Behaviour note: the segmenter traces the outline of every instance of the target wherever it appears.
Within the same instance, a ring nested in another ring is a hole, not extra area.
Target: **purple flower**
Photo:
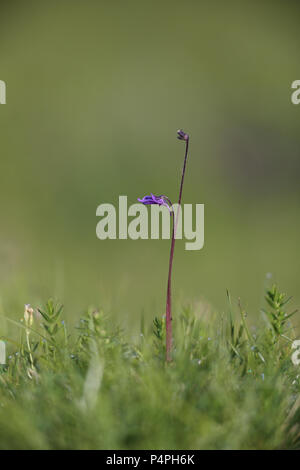
[[[147,195],[142,198],[143,199],[138,198],[137,200],[140,202],[145,205],[149,205],[154,204],[166,206],[170,211],[170,206],[172,206],[171,201],[165,196],[164,195],[156,196],[155,195],[151,193],[151,195]]]

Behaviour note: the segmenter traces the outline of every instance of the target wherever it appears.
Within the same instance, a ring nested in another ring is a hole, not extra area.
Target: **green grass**
[[[19,338],[15,343],[7,344],[9,355],[6,366],[2,366],[0,377],[0,448],[5,449],[262,449],[300,448],[300,409],[296,402],[299,392],[299,369],[291,360],[293,333],[285,297],[275,287],[266,292],[266,306],[261,322],[255,326],[249,324],[240,302],[231,302],[228,294],[227,314],[206,313],[199,316],[189,307],[174,315],[174,337],[173,362],[165,363],[165,331],[164,318],[155,318],[152,325],[141,325],[141,333],[132,341],[100,311],[89,310],[71,334],[63,320],[63,311],[50,300],[31,323],[30,315],[25,315],[24,322],[14,322],[19,331]]]

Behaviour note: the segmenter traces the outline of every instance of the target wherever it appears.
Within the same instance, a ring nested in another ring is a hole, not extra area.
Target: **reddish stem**
[[[174,212],[172,209],[171,216],[173,217],[172,224],[172,236],[170,254],[169,263],[168,282],[167,289],[166,312],[166,361],[169,362],[172,360],[172,322],[171,299],[171,288],[172,272],[174,252],[178,219],[179,214],[180,210],[180,206],[182,197],[183,185],[186,167],[188,152],[189,141],[189,137],[186,133],[185,137],[186,147],[180,187],[179,193],[178,206],[176,221],[174,219]]]

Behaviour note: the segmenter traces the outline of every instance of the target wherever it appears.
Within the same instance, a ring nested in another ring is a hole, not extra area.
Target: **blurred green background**
[[[148,193],[166,194],[174,201],[177,197],[184,147],[176,138],[176,130],[181,127],[192,135],[184,190],[183,203],[205,203],[205,247],[199,252],[185,251],[182,241],[176,247],[174,270],[174,299],[176,304],[204,302],[222,311],[225,307],[226,287],[235,298],[239,296],[251,315],[259,311],[268,272],[299,303],[299,208],[300,140],[299,129],[300,107],[291,104],[291,83],[299,78],[299,4],[295,1],[132,1],[16,1],[0,2],[0,79],[7,83],[7,105],[0,105],[0,150],[1,154],[0,195],[1,226],[0,237],[0,297],[2,313],[22,316],[24,303],[39,304],[51,295],[60,299],[75,320],[89,304],[101,306],[124,325],[136,324],[142,313],[149,319],[164,312],[169,241],[101,241],[96,238],[96,207],[103,202],[117,203],[119,195],[127,195],[129,204]]]

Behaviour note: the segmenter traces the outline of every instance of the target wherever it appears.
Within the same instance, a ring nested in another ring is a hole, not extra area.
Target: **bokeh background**
[[[174,271],[174,298],[177,309],[186,304],[202,302],[220,311],[226,310],[226,288],[234,298],[240,297],[249,314],[258,314],[262,303],[264,287],[270,276],[299,303],[299,244],[300,106],[291,104],[291,83],[299,77],[299,3],[295,1],[143,1],[139,0],[83,1],[0,1],[0,79],[7,83],[7,105],[0,105],[0,300],[1,314],[22,316],[24,302],[38,305],[52,295],[64,303],[69,316],[75,320],[90,305],[100,306],[125,325],[137,325],[142,314],[149,319],[164,312],[169,241],[101,241],[96,238],[96,207],[103,202],[117,203],[119,195],[127,195],[129,204],[136,202],[136,198],[152,192],[177,198],[184,147],[176,138],[176,130],[181,127],[191,134],[190,152],[185,183],[183,203],[205,203],[205,248],[198,252],[186,251],[180,241],[176,248]]]

